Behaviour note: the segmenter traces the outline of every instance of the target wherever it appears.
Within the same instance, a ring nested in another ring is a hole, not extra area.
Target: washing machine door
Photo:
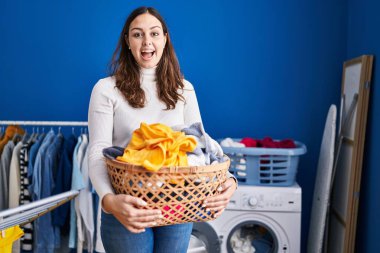
[[[220,244],[219,239],[214,229],[207,223],[194,223],[190,241],[189,246],[188,252],[186,253],[220,253]]]
[[[227,239],[226,243],[228,253],[242,252],[247,253],[278,253],[279,243],[274,232],[266,225],[258,221],[245,221],[236,225],[230,232]]]

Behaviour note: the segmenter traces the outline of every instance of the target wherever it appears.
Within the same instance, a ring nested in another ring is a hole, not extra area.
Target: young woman
[[[121,194],[114,194],[108,175],[102,152],[103,148],[114,146],[126,147],[130,140],[133,131],[139,127],[141,122],[151,123],[161,123],[171,126],[189,124],[202,121],[195,92],[191,83],[183,79],[175,52],[170,39],[168,29],[162,17],[153,7],[140,7],[130,14],[125,23],[116,49],[113,58],[111,76],[98,81],[92,91],[88,115],[90,140],[89,149],[89,158],[90,178],[100,198],[102,205],[101,235],[105,249],[108,253],[129,252],[186,252],[192,228],[191,223],[151,228],[162,215],[160,210],[145,210],[140,207],[147,204],[141,199]],[[224,210],[236,188],[236,184],[234,178],[229,178],[223,186],[220,195],[207,199],[204,204],[206,208],[214,211],[219,215]]]

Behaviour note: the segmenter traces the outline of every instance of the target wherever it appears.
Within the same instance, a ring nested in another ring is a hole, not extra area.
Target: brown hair
[[[128,48],[126,41],[128,37],[130,25],[135,18],[141,14],[148,13],[154,16],[161,22],[164,34],[166,34],[167,38],[166,44],[161,58],[157,66],[156,71],[157,92],[159,99],[166,104],[167,110],[174,109],[176,104],[179,99],[184,100],[183,96],[179,93],[179,89],[184,89],[183,76],[180,70],[179,63],[169,36],[167,25],[157,10],[151,7],[139,7],[132,12],[128,17],[125,23],[122,31],[115,51],[113,55],[110,67],[111,67],[111,74],[116,78],[116,86],[121,92],[130,105],[135,108],[143,108],[145,104],[145,94],[143,90],[140,86],[140,69],[131,52]]]

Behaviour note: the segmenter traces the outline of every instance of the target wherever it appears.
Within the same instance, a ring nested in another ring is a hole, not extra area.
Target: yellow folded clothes
[[[135,130],[132,135],[131,140],[127,147],[125,148],[123,156],[116,157],[117,160],[126,162],[137,165],[140,165],[151,171],[158,171],[160,168],[168,166],[188,166],[187,153],[195,150],[197,144],[195,139],[190,136],[186,136],[185,133],[178,131],[174,131],[168,126],[158,123],[149,125],[145,123],[141,123],[140,128]]]

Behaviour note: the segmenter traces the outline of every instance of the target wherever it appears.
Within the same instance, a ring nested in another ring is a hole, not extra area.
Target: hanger
[[[37,128],[32,140],[34,142],[36,142],[39,135],[39,128],[37,125]]]
[[[13,136],[12,141],[15,143],[13,144],[17,144],[22,138],[22,135],[21,135],[16,131],[15,135]]]
[[[24,126],[25,131],[23,136],[22,137],[21,141],[22,143],[26,143],[29,138],[27,137],[31,135],[28,134],[27,128]]]
[[[35,137],[35,127],[33,127],[32,130],[32,132],[26,142],[28,143],[32,142],[34,137]]]

